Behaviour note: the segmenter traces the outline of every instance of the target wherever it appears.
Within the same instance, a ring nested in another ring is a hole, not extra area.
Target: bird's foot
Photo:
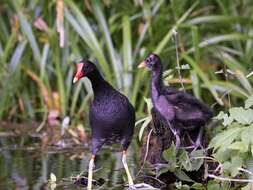
[[[134,186],[136,185],[129,185],[128,190],[135,190],[138,189]]]
[[[193,145],[185,147],[181,147],[188,150],[191,149],[193,150],[191,151],[194,151],[198,149],[204,149],[204,148],[201,142],[199,141],[195,141],[197,142],[193,143]]]

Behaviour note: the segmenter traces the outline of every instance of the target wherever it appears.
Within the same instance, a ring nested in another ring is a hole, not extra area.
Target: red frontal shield
[[[75,76],[73,80],[73,83],[77,82],[78,80],[84,76],[84,74],[82,70],[84,63],[79,63],[76,65],[77,69]]]

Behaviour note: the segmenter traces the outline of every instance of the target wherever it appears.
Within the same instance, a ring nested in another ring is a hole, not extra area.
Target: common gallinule
[[[77,70],[75,76],[73,80],[74,83],[83,77],[88,77],[91,82],[94,93],[94,98],[90,106],[89,115],[89,120],[92,131],[92,155],[91,159],[89,163],[88,180],[87,188],[90,190],[92,187],[92,172],[94,164],[95,157],[98,152],[104,143],[120,143],[123,149],[122,162],[126,172],[128,178],[128,182],[130,187],[134,188],[134,184],[127,164],[126,159],[127,150],[131,142],[134,130],[135,122],[135,111],[133,107],[125,96],[116,90],[106,81],[104,79],[96,67],[95,64],[88,60],[84,59],[79,63],[77,65]]]
[[[138,68],[142,68],[147,67],[152,72],[151,87],[151,97],[155,110],[163,121],[167,124],[171,131],[176,137],[176,147],[179,148],[181,143],[180,138],[180,132],[183,130],[193,130],[200,126],[200,131],[196,141],[194,145],[195,149],[201,145],[202,130],[202,126],[213,116],[212,110],[206,105],[199,100],[189,94],[183,92],[169,86],[165,86],[162,79],[162,74],[163,70],[161,61],[158,55],[151,53],[143,62],[139,64]]]

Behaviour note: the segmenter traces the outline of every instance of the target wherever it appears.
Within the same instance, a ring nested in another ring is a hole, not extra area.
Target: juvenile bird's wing
[[[213,114],[211,109],[206,106],[206,105],[194,97],[185,93],[178,91],[176,93],[175,89],[174,91],[170,91],[171,93],[166,95],[167,100],[172,104],[173,104],[175,112],[175,116],[178,121],[186,124],[187,125],[201,125],[211,118]]]

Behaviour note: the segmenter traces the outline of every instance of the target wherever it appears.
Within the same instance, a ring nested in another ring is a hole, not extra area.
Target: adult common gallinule
[[[161,61],[158,55],[151,53],[143,62],[139,64],[138,68],[142,68],[146,67],[152,71],[151,90],[151,97],[154,107],[154,109],[165,123],[168,125],[171,131],[176,137],[176,147],[179,148],[181,142],[180,139],[180,131],[185,130],[191,130],[201,126],[200,132],[194,146],[196,148],[201,145],[202,130],[202,126],[213,116],[212,110],[206,105],[199,100],[189,94],[183,92],[171,87],[164,85],[162,78],[162,72],[163,70]]]
[[[131,142],[134,130],[135,120],[135,112],[133,107],[130,103],[126,97],[116,90],[106,81],[103,78],[96,67],[95,64],[88,60],[83,59],[80,63],[77,64],[77,71],[73,80],[74,83],[83,77],[88,77],[91,82],[94,93],[94,97],[93,101],[90,106],[89,117],[90,124],[92,131],[92,155],[91,159],[89,163],[88,184],[87,188],[90,190],[92,187],[92,171],[96,154],[105,143],[120,143],[123,149],[122,162],[126,172],[128,179],[129,186],[134,188],[133,180],[130,174],[126,159],[127,150]]]

